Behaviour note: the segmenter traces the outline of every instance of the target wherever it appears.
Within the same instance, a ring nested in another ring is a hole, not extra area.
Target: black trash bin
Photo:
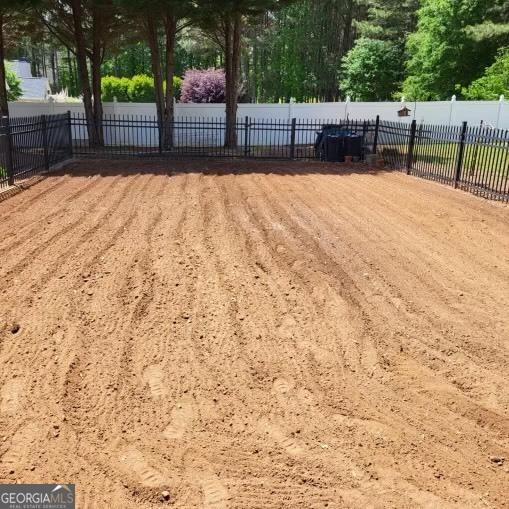
[[[345,155],[355,157],[361,158],[362,154],[363,137],[359,135],[355,134],[351,134],[344,138],[345,144]]]
[[[322,126],[322,130],[317,132],[317,136],[315,142],[315,151],[316,157],[323,161],[340,162],[344,161],[345,156],[350,156],[362,158],[363,136],[358,134],[354,131],[348,129],[349,126],[342,124],[327,124]]]
[[[346,137],[343,135],[327,135],[325,138],[325,160],[329,162],[343,162],[344,160],[346,144],[345,143]]]

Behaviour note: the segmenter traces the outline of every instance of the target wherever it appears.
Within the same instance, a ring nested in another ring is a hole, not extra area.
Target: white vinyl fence
[[[280,119],[335,120],[348,118],[358,120],[373,120],[378,114],[382,120],[410,122],[415,118],[420,123],[439,125],[458,125],[465,121],[472,125],[479,125],[481,121],[486,124],[503,129],[509,129],[509,102],[502,98],[498,101],[463,101],[411,102],[350,102],[314,103],[260,104],[239,104],[238,119],[248,116],[254,119]],[[15,102],[10,104],[11,115],[15,117],[63,113],[69,110],[76,113],[83,113],[82,103],[59,103],[51,102]],[[225,104],[185,104],[177,103],[175,111],[176,117],[199,118],[223,118],[225,114]],[[104,103],[104,111],[106,115],[134,115],[155,117],[156,111],[154,104],[142,103]],[[410,115],[406,117],[399,117],[397,112],[405,106],[410,109]]]
[[[410,123],[414,118],[420,123],[436,125],[459,125],[465,120],[472,126],[481,124],[509,130],[509,102],[502,98],[498,101],[456,101],[453,97],[452,101],[430,102],[357,102],[258,104],[238,104],[238,123],[242,125],[246,117],[255,122],[267,121],[267,126],[260,128],[249,128],[249,142],[254,145],[282,145],[290,143],[290,122],[292,118],[308,123],[308,127],[297,130],[295,143],[300,144],[312,144],[321,123],[334,123],[339,120],[374,120],[378,114],[381,120]],[[149,103],[123,103],[113,102],[104,104],[105,121],[104,132],[107,145],[128,144],[152,147],[159,146],[155,104]],[[195,145],[222,146],[224,137],[224,128],[219,121],[225,117],[225,104],[188,104],[176,103],[175,108],[176,125],[174,132],[176,146]],[[46,102],[14,102],[9,105],[11,116],[16,117],[58,114],[68,112],[84,115],[82,103],[59,103],[51,100]],[[85,121],[73,125],[73,139],[85,142],[88,137]],[[410,111],[409,116],[400,117],[397,112],[406,106]],[[108,125],[109,116],[115,116],[115,123]],[[240,137],[245,130],[240,127],[238,131]],[[280,127],[271,127],[280,122]]]

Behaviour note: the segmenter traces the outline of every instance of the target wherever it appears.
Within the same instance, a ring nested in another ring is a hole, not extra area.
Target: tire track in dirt
[[[167,182],[156,176],[125,177],[129,191],[110,215],[98,205],[90,217],[38,256],[23,272],[19,287],[1,287],[9,318],[23,317],[16,335],[3,322],[0,336],[0,424],[0,454],[12,464],[0,463],[1,482],[72,478],[79,488],[81,507],[159,507],[161,490],[168,489],[174,507],[221,507],[251,509],[258,507],[504,507],[505,465],[498,467],[488,457],[509,455],[504,413],[492,411],[501,395],[490,394],[507,369],[502,332],[506,318],[485,295],[501,291],[491,284],[505,269],[489,275],[480,267],[486,282],[479,286],[479,312],[447,329],[420,305],[426,286],[414,290],[421,293],[412,305],[412,288],[395,257],[406,241],[416,244],[399,259],[409,273],[428,267],[443,270],[440,257],[421,262],[418,255],[430,248],[432,210],[421,224],[415,215],[415,228],[425,228],[422,243],[411,229],[412,219],[398,219],[397,210],[386,200],[376,200],[376,191],[357,196],[363,175],[334,177],[317,173],[281,178],[286,166],[277,164],[273,175],[175,173]],[[499,325],[484,335],[487,346],[475,350],[475,339],[462,337],[469,327],[481,334],[481,317],[491,308]],[[429,293],[429,306],[453,311],[440,301],[444,289]],[[454,259],[456,248],[446,232],[439,246]],[[488,406],[476,384],[484,380],[492,404]],[[115,185],[107,205],[111,207],[125,188]],[[55,233],[55,225],[33,240],[38,243]],[[371,344],[377,352],[374,365],[364,349]],[[354,283],[340,286],[342,276],[339,265]],[[85,203],[103,189],[101,184],[86,194]],[[393,181],[386,178],[383,192],[390,192]],[[453,272],[446,277],[456,284],[461,276]],[[39,277],[55,273],[39,288]],[[32,286],[38,293],[35,300],[26,295]],[[75,242],[76,246],[56,263],[59,256]],[[489,374],[490,352],[497,357]],[[496,228],[496,222],[487,215],[488,227]],[[481,257],[478,241],[470,248]],[[70,182],[61,191],[76,192]],[[78,209],[64,223],[77,220]],[[23,315],[13,313],[28,303]],[[185,168],[203,168],[198,161]],[[347,301],[338,290],[355,297]],[[95,230],[95,217],[104,217]],[[464,364],[463,378],[455,375]],[[32,423],[40,432],[30,433]]]
[[[314,391],[315,396],[305,390],[301,390],[297,391],[297,400],[302,409],[310,405],[313,406],[319,401],[324,404],[323,400],[316,399],[316,394],[323,393],[323,387],[320,387],[317,393],[316,386],[316,380],[320,380],[323,385],[323,369],[320,369],[320,364],[330,370],[334,371],[334,366],[331,362],[334,357],[328,350],[321,351],[311,343],[302,343],[296,346],[296,350],[290,354],[290,357],[294,357],[296,352],[305,348],[309,348],[313,355],[319,361],[315,368],[311,371],[314,375],[310,378],[315,378]],[[351,399],[352,385],[350,385],[348,391],[342,390],[341,383],[344,379],[344,375],[340,379],[336,381],[337,386],[329,386],[331,393],[337,394],[341,394],[340,401],[340,408],[344,413],[349,405],[345,401],[346,392],[351,394],[346,398]],[[327,322],[327,317],[323,318],[319,315],[315,319],[317,323],[322,323]],[[265,243],[270,246],[278,243],[268,237]],[[310,288],[304,298],[308,298],[314,294]],[[241,203],[249,203],[248,197],[241,197]],[[342,356],[336,352],[335,356],[340,361],[337,363],[341,365]],[[323,306],[323,303],[316,301],[316,306],[319,310]],[[309,360],[305,359],[300,363],[309,367]],[[329,401],[330,404],[337,407],[338,403],[336,396],[336,402]],[[282,266],[292,266],[292,262],[286,263]],[[261,209],[265,210],[266,206],[262,203]],[[322,420],[325,421],[328,419],[324,416]],[[316,331],[313,331],[316,341]],[[256,212],[252,214],[256,217]],[[269,219],[269,224],[273,223]],[[278,239],[279,243],[282,240]]]
[[[455,337],[447,338],[443,338],[439,345],[429,341],[426,343],[427,347],[435,350],[435,354],[445,359],[448,352],[453,350],[455,341]],[[439,328],[443,327],[442,322],[438,322],[414,309],[408,317],[413,321],[420,320],[425,327],[431,327]],[[325,220],[322,213],[318,222],[309,222],[301,215],[301,221],[309,223],[309,231],[316,231],[317,227],[321,222],[327,225],[328,229],[334,230],[334,219],[332,216],[330,220]],[[389,303],[394,299],[387,291],[388,288],[391,294],[394,285],[387,282],[387,278],[380,274],[379,277],[382,277],[382,284],[386,289],[381,292],[385,298],[384,302]],[[401,321],[401,306],[396,306],[397,309],[388,308],[388,318],[393,322]],[[464,361],[455,371],[450,373],[448,377],[458,380],[464,378],[464,373],[462,373],[466,366]],[[503,379],[499,379],[499,387],[494,387],[492,392],[499,392],[503,395],[506,391],[500,388],[504,385]],[[359,272],[363,272],[367,270],[373,271],[371,265],[366,259],[365,266],[359,268]],[[306,204],[307,211],[306,216],[319,218],[315,212]],[[480,374],[478,366],[476,366],[475,370],[471,372],[471,379],[479,378]],[[408,298],[400,294],[396,294],[396,303],[405,302]],[[355,224],[355,217],[350,217],[346,211],[341,210],[341,217],[346,213],[348,220],[351,224]],[[357,251],[351,260],[362,260],[363,256],[361,252]],[[471,359],[466,360],[470,365],[469,369],[473,369],[475,362]],[[429,365],[428,356],[423,356],[423,361]],[[327,203],[326,194],[324,191],[322,195],[325,204]],[[374,283],[374,277],[370,276],[369,281],[371,285]],[[358,225],[357,232],[362,232],[362,225]],[[333,255],[333,249],[334,245],[331,239],[331,255]],[[313,197],[304,190],[303,193],[308,195],[310,201]],[[348,196],[356,193],[346,192],[343,193]],[[344,206],[347,210],[350,206],[345,202]],[[292,198],[292,203],[298,203],[294,198]],[[390,277],[398,277],[397,272]],[[416,265],[410,262],[411,258],[409,258],[409,265]],[[377,247],[377,250],[383,252],[384,250]],[[381,291],[382,287],[378,283],[378,287]],[[443,339],[448,339],[445,345]],[[389,252],[386,259],[390,259]],[[352,266],[354,262],[349,263]]]
[[[132,346],[123,346],[123,353],[120,357],[118,372],[114,385],[117,404],[113,400],[109,404],[110,409],[107,413],[112,415],[111,419],[121,424],[124,431],[132,426],[131,420],[135,421],[137,416],[142,415],[142,410],[136,402],[141,400],[138,388],[131,385],[135,374],[130,366],[132,350]],[[152,301],[142,301],[138,300],[130,312],[131,318],[126,325],[120,327],[115,334],[120,338],[124,338],[119,346],[128,341],[143,332],[143,324],[146,320],[145,312],[149,304],[153,307]],[[144,230],[144,234],[149,242],[160,222],[161,216],[160,205],[159,210],[151,219]],[[164,396],[165,388],[160,370],[155,375],[152,369],[150,382],[160,396]],[[144,260],[148,262],[149,251],[153,248],[148,247],[136,253],[134,260],[134,266],[141,267],[145,264]],[[144,461],[135,461],[140,474],[138,478],[142,484],[145,483],[145,473],[149,471],[144,466]],[[112,452],[113,456],[123,457],[123,450],[130,450],[127,444],[117,452]],[[125,406],[125,400],[132,401],[128,416],[122,410]],[[160,475],[155,477],[150,475],[146,478],[149,485],[152,479],[163,479]],[[140,458],[145,458],[145,453],[140,449],[136,452]],[[105,428],[109,418],[106,415],[104,428],[106,433],[110,431]],[[146,296],[151,293],[142,290],[137,292]],[[162,195],[164,188],[160,187],[157,195]],[[126,273],[130,273],[133,266],[131,266]],[[129,291],[128,287],[120,292]],[[164,461],[161,457],[156,462]],[[143,305],[141,309],[140,301]]]
[[[30,209],[34,204],[38,205],[40,201],[49,197],[53,192],[66,185],[69,179],[69,177],[65,178],[60,178],[52,185],[43,189],[40,182],[34,187],[29,189],[27,192],[34,195],[30,198],[28,198],[21,203],[21,204],[10,210],[10,213],[14,213],[20,210],[26,211]],[[43,180],[44,183],[53,181],[53,177],[45,177]]]
[[[482,414],[484,415],[484,417],[483,421],[486,422],[486,420],[493,423],[493,421],[494,417],[495,419],[494,423],[498,421],[499,424],[502,424],[502,428],[498,428],[501,430],[505,428],[506,427],[505,422],[503,425],[501,421],[500,422],[500,417],[497,418],[488,412],[486,411],[485,410]]]
[[[279,258],[281,269],[288,271],[291,266],[291,274],[298,279],[308,299],[312,299],[315,304],[315,309],[324,309],[323,292],[329,293],[336,285],[324,277],[332,269],[327,268],[327,261],[320,263],[315,255],[308,256],[304,254],[312,252],[310,246],[305,245],[301,232],[291,227],[292,219],[286,212],[281,216],[281,210],[274,206],[271,200],[261,187],[256,186],[256,200],[264,199],[263,204],[256,209],[258,213],[264,220],[258,220],[260,231],[265,232],[265,241],[268,246],[284,244],[284,249],[279,252],[276,247],[275,253],[276,259]],[[344,379],[347,370],[357,370],[359,363],[358,353],[349,349],[349,344],[355,344],[357,340],[346,337],[341,343],[343,347],[341,354],[335,353],[336,360],[342,359],[341,373]],[[340,301],[336,301],[340,307],[336,311],[340,317],[347,313],[348,317],[344,317],[345,323],[355,323],[360,332],[355,334],[361,336],[364,332],[365,326],[355,320],[351,313],[358,313],[359,302],[355,301],[351,310],[345,310],[345,306],[351,298],[346,299],[339,291]],[[249,207],[248,190],[244,190],[242,198]],[[323,310],[322,318],[327,321],[328,310]],[[346,286],[343,281],[343,271],[340,275],[342,289]],[[335,332],[344,338],[344,331],[339,330]],[[252,218],[256,221],[257,214],[251,211]],[[315,239],[310,238],[312,245],[317,243]],[[285,220],[284,225],[280,225],[281,218]],[[285,231],[291,232],[282,237]],[[346,295],[346,290],[340,290]]]
[[[249,198],[237,192],[238,186],[231,182],[227,185],[222,185],[221,193],[226,197],[225,210],[235,211],[235,216],[230,217],[229,222],[234,225],[239,224],[245,225],[244,229],[238,231],[238,235],[244,235],[246,244],[250,245],[250,237],[259,239],[256,247],[251,245],[251,253],[243,259],[250,260],[255,259],[255,264],[259,266],[258,275],[258,281],[263,280],[267,283],[267,293],[272,296],[285,296],[285,300],[278,299],[278,303],[274,310],[278,310],[277,314],[273,316],[271,328],[275,326],[278,336],[284,341],[278,342],[278,346],[283,348],[284,352],[274,352],[273,357],[269,356],[267,360],[274,358],[287,358],[292,360],[292,366],[288,368],[286,374],[300,372],[317,394],[321,392],[315,381],[320,379],[320,369],[316,366],[309,375],[302,371],[303,364],[309,367],[309,358],[305,355],[298,355],[300,345],[308,345],[307,341],[303,339],[302,334],[307,335],[300,330],[304,327],[305,320],[310,320],[314,308],[299,310],[299,302],[302,298],[294,294],[291,301],[288,297],[297,291],[293,280],[294,274],[287,274],[288,264],[276,264],[278,248],[274,254],[268,251],[275,244],[267,235],[265,227],[260,225],[257,216],[258,211],[253,211],[249,206]],[[342,358],[336,354],[340,368],[336,382],[340,391],[344,379]],[[267,327],[261,319],[256,325],[256,329]],[[265,344],[259,349],[263,351],[271,346]],[[278,278],[282,278],[283,286],[278,286]],[[236,207],[235,203],[243,204],[242,210]],[[264,336],[269,338],[271,334],[270,328]],[[255,314],[255,310],[251,310],[250,316]],[[261,295],[262,301],[267,296]],[[314,354],[318,351],[312,348]],[[277,278],[273,277],[280,272]],[[256,230],[258,235],[253,235]],[[263,310],[266,315],[268,310]]]
[[[43,216],[31,221],[24,223],[23,227],[6,235],[2,235],[2,244],[16,236],[16,240],[4,247],[0,247],[0,256],[8,252],[12,253],[13,250],[33,239],[38,232],[42,223],[47,222],[62,215],[67,209],[70,202],[74,206],[77,199],[93,190],[101,181],[99,177],[92,179],[79,189],[64,200],[64,205]],[[24,234],[27,229],[28,233]]]
[[[67,316],[62,321],[64,328],[57,329],[59,334],[57,338],[51,331],[48,335],[50,340],[46,343],[39,344],[37,348],[21,353],[24,349],[22,336],[17,342],[12,344],[9,349],[5,349],[4,356],[8,359],[21,354],[27,366],[32,365],[44,365],[51,364],[66,370],[67,362],[72,362],[69,358],[69,352],[75,352],[70,354],[71,360],[76,354],[74,340],[78,338],[73,329],[66,326],[69,321]],[[43,376],[47,383],[42,386],[38,382],[38,377],[32,373],[33,380],[30,385],[26,385],[26,395],[30,394],[30,408],[38,407],[37,402],[48,399],[48,393],[53,394],[57,398],[55,403],[48,401],[43,413],[49,413],[53,408],[55,413],[60,413],[59,406],[62,389],[62,377],[55,373],[51,377]],[[132,215],[126,219],[112,236],[110,241],[112,247],[116,239],[134,218]],[[108,249],[105,247],[98,252],[89,265],[90,266]],[[60,299],[53,299],[52,303],[57,306]],[[79,283],[74,290],[74,295],[79,291]],[[59,305],[65,310],[65,300]],[[46,331],[42,329],[39,334],[43,335]],[[38,335],[38,331],[33,331],[33,335]],[[22,366],[17,366],[15,370],[19,370]],[[135,187],[133,193],[137,191]],[[89,229],[88,234],[92,233]]]
[[[108,321],[106,329],[99,333],[95,340],[95,345],[80,338],[86,337],[87,328],[94,325],[91,318],[83,316],[79,302],[74,299],[70,302],[70,317],[77,326],[75,333],[75,340],[79,344],[80,354],[74,354],[74,359],[70,362],[65,382],[65,397],[68,402],[66,407],[80,412],[82,387],[81,374],[88,371],[91,359],[100,357],[100,352],[91,352],[92,346],[96,348],[111,335],[120,334],[122,329],[127,327],[122,317],[118,316]],[[90,274],[94,271],[94,267],[101,266],[103,256],[116,246],[120,238],[126,235],[127,231],[132,227],[139,212],[137,208],[139,197],[135,199],[136,194],[143,195],[153,180],[153,176],[141,181],[141,189],[132,188],[130,193],[131,199],[126,201],[128,205],[128,210],[122,222],[114,231],[109,240],[91,259],[83,268],[83,273]],[[91,416],[96,410],[102,416],[104,405],[104,398],[111,395],[119,389],[113,384],[108,391],[97,392],[93,385],[90,389],[92,392],[87,399],[88,412]],[[82,422],[80,418],[74,419],[68,412],[67,417],[69,422],[83,434],[88,423]],[[77,295],[87,282],[78,280],[73,289],[73,294]],[[131,265],[122,268],[122,274],[127,274]],[[115,352],[109,351],[110,356]],[[95,426],[100,423],[96,422]]]
[[[292,448],[286,444],[288,443],[291,444],[294,440],[290,436],[286,436],[283,432],[276,433],[276,438],[275,442],[277,446],[278,444],[285,449]],[[299,401],[299,405],[292,405],[292,402],[286,405],[286,411],[290,410],[290,408],[297,409],[301,412],[303,411],[306,412],[305,408],[303,408],[302,404],[307,402],[304,396],[305,391],[297,391],[297,396],[300,396]],[[278,430],[279,428],[278,424],[270,423],[267,421],[263,421],[268,425],[263,428],[266,428],[268,433],[272,429]],[[226,189],[230,190],[235,187],[231,182],[227,182],[229,183],[224,184],[223,193]],[[297,349],[293,349],[290,354],[289,350],[289,357],[293,357],[297,353]],[[249,316],[252,321],[252,313],[248,311],[244,310],[243,313]],[[211,200],[212,202],[217,201],[215,195],[212,195]],[[220,217],[222,214],[213,214],[209,214],[214,217]],[[229,221],[228,220],[228,224],[235,224],[235,220]],[[271,274],[271,266],[265,268]],[[241,198],[240,203],[244,203],[247,201],[243,198]],[[241,288],[233,290],[238,294]],[[263,345],[262,350],[270,346],[268,345]],[[219,237],[224,238],[224,237],[219,231]],[[285,414],[287,419],[292,414]],[[317,456],[313,461],[320,461]],[[241,491],[245,491],[245,487],[241,487]],[[310,400],[314,402],[314,398],[312,396]],[[240,460],[236,460],[236,464],[239,464]],[[218,219],[220,223],[224,222],[220,219]],[[247,501],[247,493],[244,497]],[[243,257],[247,260],[252,258]],[[300,422],[299,426],[302,426],[302,422]],[[284,404],[281,409],[285,408]],[[304,360],[304,365],[307,362]],[[279,400],[280,404],[283,401]],[[261,430],[263,435],[264,430]],[[246,508],[248,505],[246,502]],[[293,393],[291,396],[294,397]],[[225,213],[228,215],[228,212]]]
[[[111,434],[118,437],[121,431],[116,426],[110,427],[115,421],[112,417],[118,396],[117,372],[120,368],[114,361],[116,354],[110,347],[108,354],[116,368],[108,372],[109,383],[103,384],[106,390],[98,391],[94,386],[94,381],[82,375],[90,370],[90,359],[98,359],[96,348],[91,344],[81,340],[80,354],[74,353],[69,359],[67,371],[63,384],[65,388],[64,397],[66,412],[66,420],[80,437],[80,446],[77,452],[96,468],[103,472],[104,481],[110,483],[118,482],[118,475],[112,476],[110,450],[100,446],[94,436],[104,437]],[[105,258],[105,254],[113,249],[118,252],[118,244],[121,239],[129,236],[139,215],[139,208],[143,201],[142,197],[155,191],[157,183],[154,176],[141,178],[141,189],[134,187],[125,201],[128,206],[122,222],[103,245],[101,249],[84,267],[87,274],[94,272],[94,268],[102,267],[107,274],[113,274],[114,268],[113,262]],[[110,337],[119,339],[124,337],[123,332],[130,324],[121,322],[117,319],[108,323],[107,329],[99,333],[95,340],[98,347]],[[74,412],[81,412],[83,408],[83,400],[87,394],[87,414],[95,413],[99,417],[91,427],[87,425],[88,420],[74,419]],[[87,327],[94,325],[95,320],[83,322],[83,331],[79,326],[75,334],[77,342],[86,335]],[[132,267],[138,252],[129,255],[132,259],[123,270],[125,275]],[[88,451],[102,448],[102,454],[90,456]],[[78,307],[74,306],[71,314],[77,315],[75,321],[80,322]],[[107,358],[97,364],[107,365],[111,364]],[[97,282],[107,290],[109,282]],[[118,434],[113,434],[114,429],[118,429]],[[100,292],[100,287],[95,288]],[[121,343],[117,346],[122,347]]]
[[[268,199],[266,203],[272,202],[272,203],[275,201]],[[383,391],[386,392],[388,391]]]
[[[92,201],[87,207],[85,211],[79,211],[81,212],[78,219],[72,221],[45,240],[27,254],[21,257],[20,261],[6,271],[2,276],[8,282],[12,279],[14,275],[18,277],[23,270],[34,262],[37,256],[41,255],[46,249],[54,248],[54,244],[77,227],[87,220],[87,214],[91,212],[104,198],[113,187],[121,178],[117,177],[110,182],[106,189],[105,189],[96,197]],[[126,187],[127,183],[124,184]]]

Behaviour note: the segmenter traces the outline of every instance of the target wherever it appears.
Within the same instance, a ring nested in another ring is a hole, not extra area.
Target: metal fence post
[[[375,128],[373,146],[373,154],[376,154],[377,152],[378,140],[379,131],[380,117],[381,116],[377,115],[375,123]]]
[[[157,119],[159,142],[159,147],[158,145],[159,154],[162,154],[163,150],[163,124],[161,116],[158,113],[157,118]]]
[[[454,181],[454,186],[456,189],[461,178],[462,167],[464,152],[465,139],[466,137],[467,123],[465,120],[462,124],[462,128],[460,137],[458,153],[456,164],[455,176]]]
[[[8,185],[13,187],[14,183],[14,175],[13,152],[13,146],[11,130],[9,116],[1,117],[1,125],[4,129],[5,135],[5,156],[6,172],[8,180]]]
[[[415,142],[416,134],[416,120],[414,119],[411,124],[410,137],[408,145],[408,148],[406,164],[406,174],[410,174],[412,168]]]
[[[41,115],[41,120],[40,118],[43,142],[44,164],[45,171],[49,171],[50,165],[49,157],[48,134],[47,123],[47,119],[46,115]]]
[[[248,156],[250,147],[249,146],[249,117],[247,116],[245,117],[244,132],[244,156],[246,157]]]
[[[296,118],[292,118],[291,125],[290,149],[290,159],[294,159],[295,157],[295,151],[296,131]]]
[[[67,121],[68,139],[68,143],[69,157],[73,157],[73,146],[72,125],[72,121],[71,112],[69,109],[67,112]]]

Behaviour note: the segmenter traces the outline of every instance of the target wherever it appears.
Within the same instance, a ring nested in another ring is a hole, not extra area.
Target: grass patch
[[[494,173],[503,176],[509,175],[509,147],[488,146],[480,145],[466,144],[464,149],[462,169],[463,175],[474,174],[484,174],[489,175]],[[417,144],[414,149],[414,164],[425,164],[436,165],[438,169],[449,169],[455,167],[458,155],[459,143],[445,143],[435,142],[432,144]],[[393,145],[382,147],[382,155],[386,155],[389,161],[394,157],[406,157],[407,145]]]

